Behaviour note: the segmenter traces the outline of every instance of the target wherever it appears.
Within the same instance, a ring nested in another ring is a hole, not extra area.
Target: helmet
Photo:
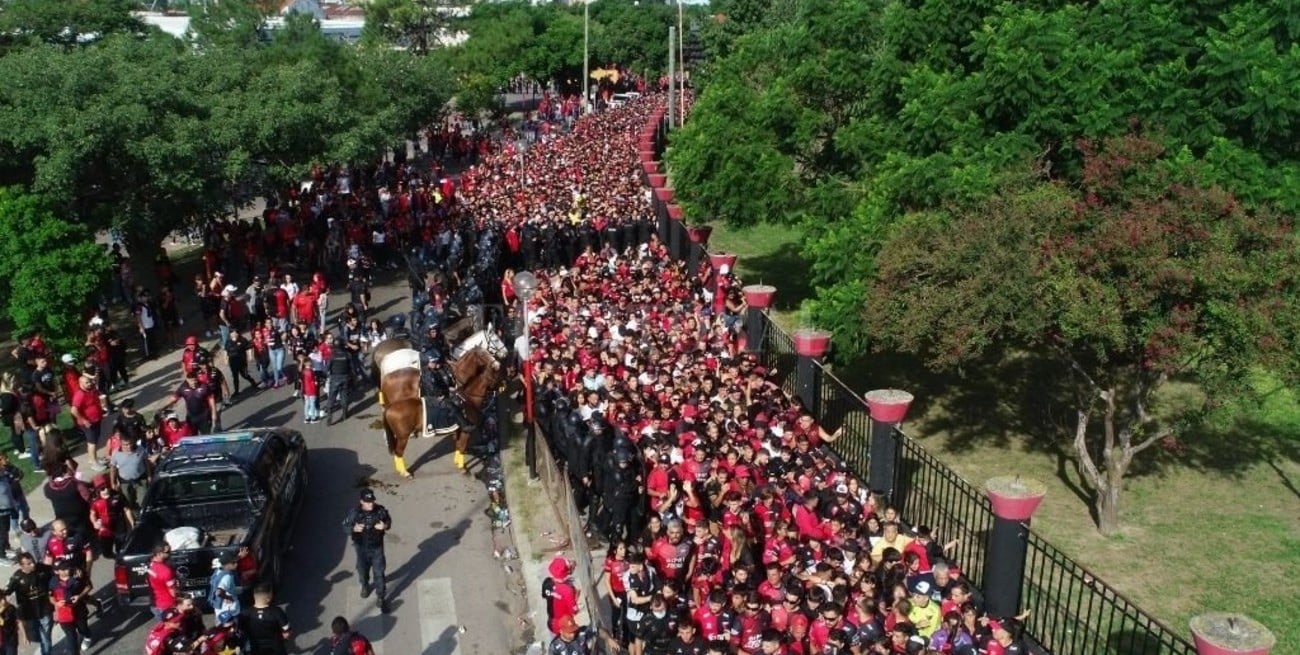
[[[199,342],[196,336],[190,335],[185,340],[185,346],[198,346]]]

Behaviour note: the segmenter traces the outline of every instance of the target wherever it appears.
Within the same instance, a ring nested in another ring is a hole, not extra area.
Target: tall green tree
[[[1060,436],[1071,443],[1082,479],[1091,487],[1099,531],[1109,535],[1118,531],[1124,480],[1137,457],[1193,422],[1201,407],[1165,402],[1159,391],[1172,379],[1194,382],[1216,403],[1249,393],[1248,375],[1262,368],[1291,380],[1298,371],[1294,354],[1300,341],[1300,243],[1291,220],[1270,207],[1248,208],[1230,193],[1201,183],[1196,169],[1165,155],[1160,144],[1136,135],[1108,140],[1103,147],[1085,142],[1080,187],[1032,178],[1001,189],[987,201],[904,219],[881,252],[861,317],[879,347],[920,353],[936,368],[951,369],[985,356],[1030,351],[1054,360],[1071,393],[1075,414],[1074,431]]]
[[[362,39],[372,44],[388,44],[409,48],[417,54],[425,54],[439,44],[439,39],[450,36],[450,29],[456,14],[467,4],[456,0],[374,0],[366,5],[366,20]]]
[[[12,187],[0,188],[0,301],[19,332],[30,330],[40,331],[52,342],[65,346],[79,344],[84,335],[80,317],[86,304],[106,281],[110,264],[104,249],[95,243],[93,233],[85,225],[58,217],[42,198]]]

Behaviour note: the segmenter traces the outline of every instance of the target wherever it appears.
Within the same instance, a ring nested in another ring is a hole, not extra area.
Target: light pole
[[[513,276],[512,285],[521,306],[521,319],[523,323],[522,335],[524,340],[522,352],[517,353],[522,357],[521,370],[524,382],[525,409],[525,455],[528,463],[530,479],[537,479],[536,460],[536,429],[534,419],[533,378],[532,371],[529,302],[537,289],[537,280],[530,271],[521,271]]]
[[[678,12],[678,40],[677,44],[678,48],[678,59],[681,79],[679,85],[680,93],[678,107],[680,113],[679,118],[678,125],[684,124],[685,106],[685,78],[686,62],[684,56],[684,42],[685,38],[683,14],[683,5],[682,0],[678,0],[677,4]]]
[[[589,82],[590,78],[589,63],[589,10],[590,0],[583,0],[584,10],[584,45],[583,78],[581,81],[581,87],[583,96],[582,105],[582,114],[585,115],[590,112],[589,101]]]
[[[519,155],[520,181],[523,186],[527,186],[525,163],[525,154],[528,148],[529,144],[525,137],[522,137],[516,141],[516,145]]]

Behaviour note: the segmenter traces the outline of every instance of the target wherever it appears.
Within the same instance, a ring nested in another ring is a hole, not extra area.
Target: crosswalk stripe
[[[418,607],[422,644],[422,652],[426,655],[454,655],[459,652],[459,628],[450,578],[431,578],[418,581]]]

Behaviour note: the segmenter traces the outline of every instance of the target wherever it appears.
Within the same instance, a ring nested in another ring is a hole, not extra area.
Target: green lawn
[[[1189,617],[1208,610],[1243,612],[1269,625],[1277,634],[1280,652],[1300,652],[1300,594],[1288,593],[1287,581],[1300,579],[1300,397],[1262,375],[1256,385],[1266,396],[1262,404],[1223,406],[1199,430],[1182,436],[1182,452],[1158,451],[1136,465],[1122,500],[1123,531],[1114,538],[1103,538],[1094,530],[1070,450],[1060,431],[1072,414],[1064,407],[1042,407],[1033,384],[1005,383],[1042,374],[1041,362],[1015,362],[996,371],[970,371],[961,379],[933,375],[908,356],[875,356],[836,370],[855,390],[884,385],[904,386],[919,395],[907,432],[962,475],[978,484],[990,476],[1012,473],[1039,478],[1049,485],[1049,495],[1033,521],[1035,530],[1177,632],[1186,635]],[[810,293],[806,263],[800,258],[800,233],[794,228],[767,226],[738,230],[715,224],[710,249],[738,253],[737,271],[747,283],[761,281],[778,286],[776,321],[788,328],[798,324],[798,303]],[[1174,387],[1169,394],[1194,393],[1192,389]]]
[[[811,295],[809,271],[801,255],[801,232],[796,228],[788,226],[763,225],[742,229],[733,228],[721,223],[712,223],[713,230],[709,243],[710,252],[729,252],[739,254],[735,272],[747,284],[761,283],[774,285],[777,289],[772,315],[777,324],[789,329],[796,327],[799,321],[798,311],[800,302]]]

